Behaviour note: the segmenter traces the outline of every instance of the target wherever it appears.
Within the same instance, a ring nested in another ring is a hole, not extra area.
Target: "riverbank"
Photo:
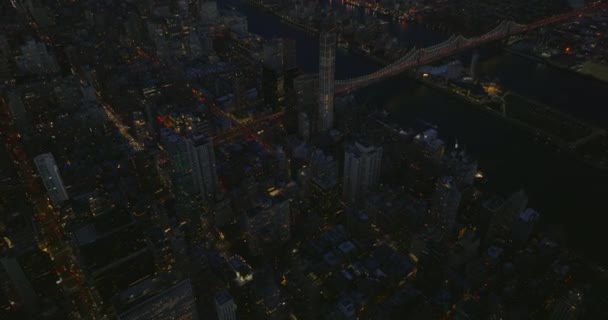
[[[244,0],[248,4],[254,6],[262,10],[267,13],[271,14],[279,18],[284,22],[288,24],[301,30],[314,35],[317,35],[321,32],[316,28],[295,20],[283,14],[277,10],[272,6],[261,2],[256,0]]]
[[[581,69],[579,73],[584,75],[588,75],[597,79],[604,82],[608,83],[608,65],[606,64],[597,63],[592,61],[588,61],[583,64]]]
[[[556,152],[566,152],[571,154],[578,160],[590,166],[603,171],[608,171],[608,154],[600,150],[584,154],[580,151],[583,146],[595,139],[607,139],[605,131],[568,114],[519,94],[508,92],[502,97],[502,108],[498,110],[490,105],[489,96],[482,100],[463,94],[455,89],[432,80],[424,79],[411,72],[407,72],[408,77],[424,85],[444,92],[451,96],[459,99],[476,108],[531,134],[536,138],[541,138],[543,143],[553,145]],[[389,64],[389,62],[360,49],[351,49],[352,52],[385,66]],[[506,101],[507,96],[514,96],[522,102],[527,103],[526,108],[518,108],[526,112],[510,112],[511,109],[518,109],[516,103]],[[570,134],[577,131],[579,136],[566,138],[566,132]],[[553,129],[558,132],[550,132],[542,126]]]
[[[591,152],[583,154],[580,150],[587,144],[597,139],[608,139],[604,130],[591,125],[549,106],[512,92],[507,92],[501,97],[502,103],[501,111],[491,107],[490,103],[487,99],[481,100],[471,97],[449,87],[429,80],[420,79],[410,72],[409,76],[419,82],[436,90],[440,90],[454,97],[464,101],[482,111],[487,113],[527,132],[537,138],[542,138],[543,143],[553,145],[556,152],[566,152],[571,154],[579,161],[599,170],[608,171],[607,153],[600,150],[593,150],[600,153]],[[536,122],[546,122],[546,126],[552,126],[570,133],[574,131],[584,131],[583,135],[568,138],[564,137],[565,133],[553,133],[533,124],[536,115]],[[524,113],[510,112],[511,109],[517,108],[516,103],[506,101],[511,96],[520,100],[520,104],[524,102],[527,104]],[[563,127],[567,124],[567,129]]]
[[[511,54],[527,59],[548,65],[548,66],[564,71],[570,72],[578,76],[586,77],[606,83],[608,83],[608,74],[597,74],[593,72],[583,72],[584,68],[579,71],[571,68],[562,64],[557,63],[554,61],[540,57],[539,56],[523,52],[519,50],[508,47],[504,50]]]

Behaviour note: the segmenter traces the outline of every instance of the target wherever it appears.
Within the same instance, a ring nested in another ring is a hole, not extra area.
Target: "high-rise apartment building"
[[[282,39],[278,38],[267,41],[263,46],[263,65],[267,68],[282,74],[284,62],[284,44]]]
[[[445,175],[453,176],[457,186],[461,188],[467,187],[473,185],[478,165],[476,160],[474,159],[463,150],[453,150],[452,152],[446,153],[442,159],[443,169]]]
[[[317,127],[319,132],[320,132],[332,129],[334,118],[334,94],[336,47],[336,34],[331,32],[325,32],[320,35],[320,58],[319,81],[319,93],[318,116],[318,120]]]
[[[317,181],[323,184],[332,185],[336,185],[338,178],[338,164],[334,157],[320,149],[315,149],[312,153],[309,161],[312,173],[312,179]]]
[[[310,137],[310,126],[311,126],[309,117],[307,113],[303,112],[299,112],[298,115],[298,137],[306,141],[308,141]]]
[[[481,208],[486,211],[490,216],[490,222],[486,233],[485,240],[486,243],[497,242],[502,242],[510,239],[514,223],[518,217],[518,215],[527,207],[528,198],[526,194],[523,190],[519,190],[511,195],[507,200],[499,201],[486,201]]]
[[[318,103],[319,81],[318,76],[311,74],[304,74],[299,76],[294,79],[294,90],[296,94],[296,108],[300,111],[311,113],[316,109]]]
[[[51,153],[48,153],[39,155],[34,158],[34,161],[44,185],[51,200],[54,205],[57,205],[69,198],[58,169],[57,165],[53,156]]]
[[[291,236],[291,219],[289,199],[280,194],[273,197],[261,206],[249,210],[246,215],[247,243],[250,251],[252,255],[258,255],[262,254],[265,247],[274,244],[283,242],[289,240]]]
[[[529,239],[536,224],[540,218],[540,214],[535,210],[531,208],[528,208],[521,212],[515,221],[512,229],[512,241],[517,245],[524,245]]]
[[[172,130],[168,128],[161,128],[160,133],[160,142],[166,152],[169,163],[168,171],[174,187],[176,189],[182,190],[189,194],[194,193],[194,182],[192,176],[192,167],[188,151],[188,141]]]
[[[217,189],[217,177],[215,160],[215,156],[212,139],[204,136],[195,136],[188,140],[187,146],[191,164],[194,182],[197,192],[207,197],[214,196]]]
[[[343,187],[343,196],[346,201],[354,202],[361,195],[365,193],[378,184],[380,177],[380,172],[383,148],[378,146],[367,145],[357,142],[347,146],[345,152],[344,168]]]
[[[283,39],[283,67],[285,71],[291,70],[297,68],[297,61],[296,57],[297,57],[296,43],[295,39]]]
[[[274,109],[278,109],[282,104],[284,100],[285,96],[285,90],[284,85],[285,81],[284,77],[281,72],[276,71],[264,66],[262,74],[262,92],[264,101],[266,104]]]
[[[59,71],[59,67],[53,54],[49,52],[45,44],[34,40],[30,40],[24,45],[20,47],[22,55],[15,58],[18,69],[24,73],[39,74],[51,74]]]

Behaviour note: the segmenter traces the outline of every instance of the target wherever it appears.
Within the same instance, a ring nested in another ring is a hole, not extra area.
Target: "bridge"
[[[488,32],[474,38],[467,38],[461,35],[451,37],[443,42],[430,47],[413,49],[400,59],[373,73],[352,79],[340,80],[335,80],[335,94],[350,92],[399,74],[412,68],[441,60],[458,53],[476,47],[485,43],[507,38],[514,35],[556,23],[564,22],[578,18],[585,14],[608,7],[608,2],[602,0],[589,4],[585,7],[578,10],[542,19],[526,25],[516,23],[512,21],[504,21]],[[212,112],[217,115],[222,115],[232,120],[236,127],[213,137],[214,144],[218,145],[232,141],[237,137],[257,131],[266,123],[281,119],[284,115],[284,111],[271,114],[249,121],[236,121],[222,112],[217,114],[219,109],[212,104]],[[575,147],[587,142],[588,138],[575,143]],[[193,90],[197,100],[201,98],[200,93]],[[590,136],[595,137],[606,132],[595,132]]]
[[[472,38],[467,38],[461,35],[455,35],[443,42],[426,48],[414,48],[398,60],[375,72],[355,78],[335,81],[335,92],[338,93],[350,92],[365,87],[382,80],[399,74],[409,69],[441,60],[458,53],[481,45],[485,43],[507,38],[514,35],[532,30],[548,25],[567,21],[578,18],[585,14],[590,13],[608,7],[608,2],[602,1],[595,1],[578,10],[542,19],[526,25],[516,23],[512,21],[504,21],[488,32],[479,36]]]

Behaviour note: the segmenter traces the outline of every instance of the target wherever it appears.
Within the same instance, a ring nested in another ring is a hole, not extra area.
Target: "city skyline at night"
[[[169,319],[359,320],[408,319],[527,319],[574,320],[608,318],[608,256],[604,251],[608,185],[608,2],[601,0],[418,0],[159,0],[99,1],[15,0],[0,2],[0,278],[0,319],[52,320]]]

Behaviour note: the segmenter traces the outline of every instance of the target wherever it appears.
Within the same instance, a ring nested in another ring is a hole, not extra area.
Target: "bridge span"
[[[490,42],[507,38],[514,35],[539,28],[548,25],[567,21],[581,17],[583,15],[608,7],[608,1],[595,1],[578,10],[542,19],[526,25],[517,23],[512,21],[503,21],[493,29],[482,35],[472,38],[467,38],[461,35],[454,35],[445,41],[441,43],[425,48],[414,48],[402,57],[390,64],[375,72],[355,78],[335,81],[335,93],[339,93],[350,92],[367,86],[382,80],[399,74],[409,69],[441,60],[458,53],[478,46]]]

